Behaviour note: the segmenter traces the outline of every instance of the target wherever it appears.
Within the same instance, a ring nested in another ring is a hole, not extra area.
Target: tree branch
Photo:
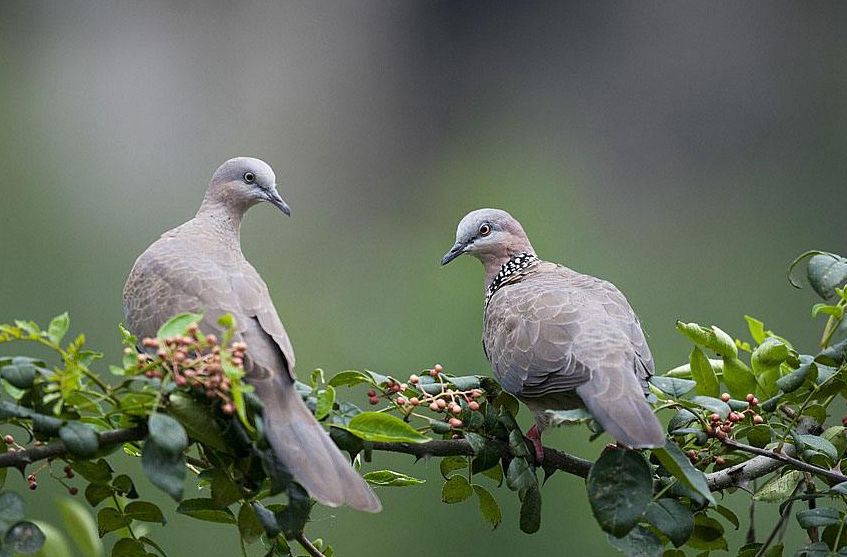
[[[374,450],[408,454],[419,458],[453,456],[473,456],[474,452],[469,443],[461,438],[456,440],[434,440],[426,443],[416,444],[409,443],[375,442],[368,444]],[[593,462],[549,447],[544,447],[544,468],[558,470],[584,478],[586,478]],[[498,448],[502,457],[512,457],[508,444],[495,440],[491,440]]]
[[[23,471],[28,465],[41,460],[64,456],[68,451],[63,441],[57,440],[46,445],[34,447],[26,450],[11,451],[0,454],[0,468],[14,467]],[[104,446],[142,440],[147,436],[147,426],[138,426],[134,428],[114,430],[103,432],[98,434],[100,446]]]

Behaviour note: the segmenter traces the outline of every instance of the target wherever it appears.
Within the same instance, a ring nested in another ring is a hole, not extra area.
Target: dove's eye
[[[491,227],[488,223],[483,223],[479,228],[478,232],[480,236],[485,236],[489,235],[491,231]]]
[[[249,184],[254,183],[255,179],[256,178],[254,173],[249,171],[244,173],[243,178],[244,181]]]

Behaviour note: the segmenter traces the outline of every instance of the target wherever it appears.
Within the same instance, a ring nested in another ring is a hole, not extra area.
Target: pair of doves
[[[543,458],[540,435],[549,422],[546,410],[586,407],[599,424],[621,444],[634,448],[664,446],[665,434],[645,398],[648,379],[654,371],[654,362],[637,318],[623,294],[613,284],[538,258],[519,222],[502,209],[482,209],[471,212],[459,222],[455,244],[441,261],[445,265],[463,253],[478,257],[485,270],[486,300],[484,312],[483,347],[500,385],[530,407],[536,422],[529,434],[539,459]],[[239,157],[228,160],[215,171],[197,215],[189,221],[163,234],[136,260],[124,288],[123,304],[127,327],[138,338],[155,337],[160,326],[178,312],[202,313],[201,331],[221,334],[218,318],[228,313],[234,317],[237,329],[233,340],[247,343],[245,362],[247,379],[264,405],[266,436],[277,458],[318,503],[334,507],[344,505],[372,513],[381,510],[381,503],[309,411],[294,386],[294,351],[263,280],[243,255],[240,244],[240,223],[248,208],[267,201],[289,216],[290,209],[278,192],[275,175],[269,164],[255,158]]]

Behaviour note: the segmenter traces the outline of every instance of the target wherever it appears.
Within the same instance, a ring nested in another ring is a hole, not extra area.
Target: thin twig
[[[301,530],[298,534],[296,539],[307,552],[313,557],[326,557],[305,535]]]
[[[789,445],[783,445],[782,452],[777,452],[748,445],[726,437],[722,442],[725,445],[741,451],[767,457],[781,462],[795,469],[802,471],[811,473],[836,483],[841,483],[847,481],[847,476],[818,467],[792,457],[787,454]]]
[[[34,447],[30,449],[4,453],[0,454],[0,468],[15,467],[22,470],[28,465],[41,460],[59,457],[65,455],[68,451],[63,441],[57,440],[46,445]],[[103,446],[142,440],[146,437],[147,431],[146,426],[138,426],[134,428],[107,431],[99,434],[99,444]]]

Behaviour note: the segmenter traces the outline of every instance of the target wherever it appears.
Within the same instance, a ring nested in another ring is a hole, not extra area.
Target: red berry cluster
[[[473,389],[464,391],[448,388],[449,379],[443,375],[443,365],[435,364],[433,368],[425,370],[424,374],[436,378],[442,386],[441,392],[436,394],[430,394],[419,387],[421,380],[420,376],[413,374],[409,376],[408,383],[401,383],[389,378],[385,388],[385,394],[390,398],[394,395],[400,395],[393,398],[393,402],[408,416],[419,406],[428,406],[431,411],[445,414],[445,420],[453,429],[463,427],[463,421],[457,417],[463,413],[462,400],[466,403],[468,409],[475,411],[480,410],[480,404],[476,399],[483,397],[483,391],[479,389]],[[375,405],[379,403],[380,398],[376,390],[372,389],[367,392],[370,405]],[[410,388],[417,394],[411,396],[405,394]]]
[[[753,424],[763,424],[765,419],[754,410],[759,404],[758,399],[751,393],[746,396],[748,407],[744,410],[740,412],[734,411],[730,412],[726,419],[723,421],[718,413],[712,413],[709,418],[710,423],[706,428],[707,435],[717,438],[721,440],[725,439],[731,431],[734,425],[746,419],[749,415]],[[721,400],[725,402],[729,402],[731,398],[728,393],[721,394]]]
[[[207,398],[220,400],[222,412],[229,415],[234,414],[235,406],[230,395],[231,381],[223,371],[222,359],[227,357],[222,350],[215,335],[202,335],[195,323],[188,328],[188,335],[168,337],[162,341],[156,338],[143,338],[142,347],[156,350],[155,359],[144,353],[137,355],[139,364],[145,366],[144,373],[146,377],[162,379],[168,373],[177,386],[190,388],[203,393]],[[233,366],[242,370],[247,347],[244,342],[232,342],[229,361]]]

